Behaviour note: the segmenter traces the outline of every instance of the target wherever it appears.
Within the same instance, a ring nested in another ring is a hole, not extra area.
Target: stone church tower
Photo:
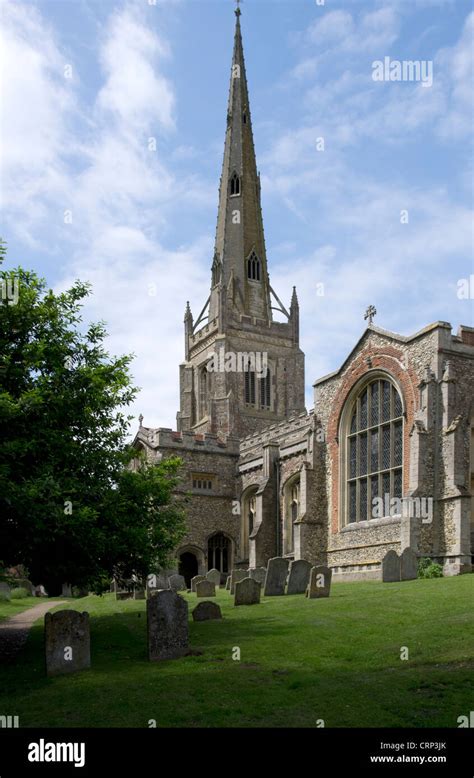
[[[224,438],[230,435],[242,437],[304,409],[304,355],[299,347],[299,308],[295,289],[288,311],[280,301],[270,284],[262,219],[259,174],[257,169],[240,24],[240,10],[237,9],[229,95],[223,165],[221,174],[214,256],[212,262],[210,295],[195,323],[188,303],[185,314],[185,361],[180,367],[180,410],[177,416],[178,431],[210,432]],[[285,323],[273,321],[272,313],[276,309],[286,317]]]

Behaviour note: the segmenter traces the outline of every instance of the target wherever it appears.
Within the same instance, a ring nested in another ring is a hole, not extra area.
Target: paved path
[[[0,621],[0,662],[4,662],[13,659],[22,648],[26,642],[30,628],[36,620],[43,616],[48,611],[58,605],[66,604],[66,601],[62,601],[48,600],[19,613],[8,619]]]

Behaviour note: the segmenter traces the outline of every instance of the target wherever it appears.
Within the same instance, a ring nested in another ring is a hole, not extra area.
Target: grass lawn
[[[0,600],[0,621],[7,619],[21,612],[45,601],[40,598],[34,597],[27,597],[23,599],[13,599],[9,601]]]
[[[112,594],[68,602],[68,606],[91,612],[92,670],[47,680],[43,669],[42,620],[33,627],[26,648],[14,666],[0,668],[0,710],[20,717],[20,726],[147,727],[149,719],[155,719],[158,726],[203,727],[316,727],[317,719],[323,719],[326,727],[457,727],[457,718],[474,709],[474,574],[458,577],[387,584],[377,582],[334,584],[329,600],[306,600],[303,595],[264,598],[260,606],[234,607],[230,593],[220,590],[217,597],[225,618],[220,622],[190,623],[191,647],[203,653],[174,661],[148,663],[146,653],[146,614],[144,601],[115,601]],[[233,647],[241,648],[241,661],[232,660]],[[400,660],[401,647],[409,648],[409,661]],[[197,597],[186,593],[191,612]]]

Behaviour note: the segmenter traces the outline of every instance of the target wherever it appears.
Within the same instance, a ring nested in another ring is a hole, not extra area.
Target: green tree
[[[103,347],[106,331],[103,322],[84,326],[80,314],[83,301],[90,292],[90,286],[77,280],[70,289],[55,295],[35,273],[19,268],[0,272],[0,544],[2,562],[7,566],[25,564],[34,582],[44,584],[50,593],[56,593],[63,581],[98,592],[105,591],[111,576],[143,578],[156,565],[164,565],[184,533],[184,516],[179,499],[173,493],[179,479],[179,459],[170,459],[151,467],[140,461],[130,470],[130,462],[138,455],[126,442],[132,416],[126,415],[126,410],[137,394],[129,372],[131,356],[111,357]]]

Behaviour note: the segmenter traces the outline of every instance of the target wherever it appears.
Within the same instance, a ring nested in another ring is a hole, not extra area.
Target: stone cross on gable
[[[373,318],[376,314],[377,312],[375,306],[371,305],[369,305],[365,313],[364,318],[366,321],[367,319],[370,326],[372,323]]]

